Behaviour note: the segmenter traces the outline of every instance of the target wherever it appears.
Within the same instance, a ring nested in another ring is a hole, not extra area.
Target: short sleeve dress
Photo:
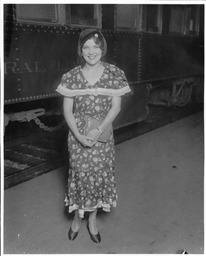
[[[98,142],[91,148],[85,147],[77,140],[71,131],[69,131],[68,140],[69,162],[68,188],[65,199],[65,203],[69,210],[71,212],[78,209],[79,216],[83,218],[85,211],[93,211],[98,208],[101,208],[105,211],[110,211],[111,206],[116,207],[117,201],[117,197],[114,168],[115,154],[113,131],[107,143]],[[86,120],[85,117],[92,117],[98,119],[104,119],[112,106],[112,97],[117,96],[121,96],[131,91],[127,82],[124,72],[116,66],[106,63],[104,63],[104,70],[102,76],[94,85],[90,85],[83,75],[81,66],[78,66],[62,76],[61,82],[56,91],[66,97],[74,97],[74,115],[79,132],[83,135]]]

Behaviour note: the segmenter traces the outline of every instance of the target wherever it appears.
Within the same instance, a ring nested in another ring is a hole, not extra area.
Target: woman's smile
[[[88,58],[93,59],[94,59],[98,56],[96,55],[88,55]]]

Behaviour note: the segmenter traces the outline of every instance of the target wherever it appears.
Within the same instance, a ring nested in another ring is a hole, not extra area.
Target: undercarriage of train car
[[[204,85],[203,74],[204,30],[203,25],[204,5],[153,5],[89,4],[85,5],[43,4],[5,4],[4,9],[4,62],[4,102],[5,174],[5,187],[11,186],[51,170],[67,162],[67,151],[66,138],[68,130],[62,114],[62,99],[55,91],[63,74],[78,64],[77,53],[77,45],[79,33],[85,28],[91,27],[100,28],[106,39],[108,46],[108,50],[105,61],[120,67],[126,74],[132,93],[123,100],[123,110],[115,121],[114,125],[116,142],[118,143],[193,113],[202,109],[203,105]]]

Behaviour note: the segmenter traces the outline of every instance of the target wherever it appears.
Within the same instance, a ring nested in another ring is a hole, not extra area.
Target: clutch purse
[[[90,131],[97,128],[102,124],[103,120],[99,120],[94,118],[88,117],[86,117],[86,122],[84,131],[84,135],[87,136]],[[112,130],[112,125],[111,125],[107,127],[101,134],[98,139],[99,142],[102,142],[106,143],[107,141],[110,137]]]

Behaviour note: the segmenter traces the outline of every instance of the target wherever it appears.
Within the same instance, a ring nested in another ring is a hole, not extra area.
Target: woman
[[[74,218],[68,234],[69,240],[74,240],[77,236],[81,226],[81,222],[85,212],[89,212],[88,229],[91,238],[95,243],[100,243],[101,239],[96,223],[97,208],[102,208],[106,213],[110,211],[111,206],[115,207],[117,198],[116,187],[114,175],[114,145],[113,132],[109,133],[109,137],[106,142],[100,141],[100,138],[112,123],[119,112],[121,107],[121,96],[131,91],[130,90],[123,71],[113,65],[101,61],[101,58],[106,55],[107,45],[104,37],[100,31],[96,29],[86,29],[81,32],[78,44],[78,54],[83,62],[83,66],[78,66],[67,73],[63,75],[61,83],[56,90],[65,97],[63,105],[65,119],[70,129],[68,140],[68,144],[70,163],[68,185],[68,193],[65,200],[67,206],[69,206],[69,212],[75,211]],[[101,121],[99,126],[93,129],[87,134],[85,134],[85,129],[89,116]]]

